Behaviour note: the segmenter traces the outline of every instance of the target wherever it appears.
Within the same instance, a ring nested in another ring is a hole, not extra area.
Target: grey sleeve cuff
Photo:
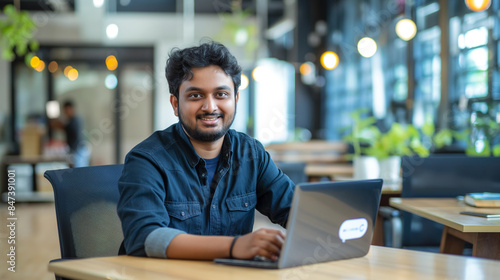
[[[152,231],[147,237],[145,241],[145,251],[147,256],[150,257],[163,258],[167,258],[166,254],[166,250],[172,239],[177,235],[185,232],[174,228],[162,227],[164,228],[159,228]]]

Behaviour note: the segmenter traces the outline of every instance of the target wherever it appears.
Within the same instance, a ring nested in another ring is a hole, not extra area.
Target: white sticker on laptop
[[[339,232],[339,237],[342,241],[345,244],[346,240],[357,239],[363,237],[367,231],[368,225],[368,221],[364,218],[360,218],[356,219],[350,219],[343,222],[340,227]]]

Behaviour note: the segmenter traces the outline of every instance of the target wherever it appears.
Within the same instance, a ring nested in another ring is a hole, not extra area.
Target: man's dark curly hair
[[[192,79],[193,75],[192,68],[204,67],[212,65],[216,65],[222,68],[223,71],[233,79],[235,95],[237,93],[241,82],[241,69],[236,59],[225,46],[219,43],[211,41],[211,42],[204,43],[199,46],[182,49],[175,48],[170,52],[165,71],[166,76],[169,86],[170,93],[178,98],[180,84],[184,81]]]

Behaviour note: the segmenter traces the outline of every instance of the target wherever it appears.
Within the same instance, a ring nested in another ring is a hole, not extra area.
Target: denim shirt
[[[211,192],[204,160],[198,156],[180,124],[177,123],[162,131],[158,131],[132,149],[126,156],[123,173],[119,181],[120,198],[117,210],[122,223],[124,238],[122,246],[123,254],[166,258],[166,250],[171,240],[180,233],[203,235],[221,235],[232,236],[241,235],[251,232],[253,227],[255,209],[268,217],[272,222],[285,226],[292,200],[294,184],[287,176],[278,169],[260,142],[242,133],[231,130],[225,135],[218,165],[211,184],[215,190]]]

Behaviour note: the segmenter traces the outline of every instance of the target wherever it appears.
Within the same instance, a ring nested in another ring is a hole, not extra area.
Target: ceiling
[[[127,12],[131,13],[136,12],[169,13],[182,12],[183,0],[106,0],[107,11],[111,13],[116,12]],[[20,5],[21,10],[32,11],[74,12],[75,10],[75,2],[80,0],[2,0],[0,3],[0,9],[9,4],[13,4]],[[243,9],[255,13],[256,2],[260,0],[241,0],[237,1],[231,0],[218,0],[214,1],[200,0],[194,0],[195,13],[202,14],[214,14],[224,12],[231,12],[231,2],[240,2]],[[282,14],[285,6],[285,0],[262,0],[267,2],[268,14]],[[82,0],[86,2],[91,0]]]

